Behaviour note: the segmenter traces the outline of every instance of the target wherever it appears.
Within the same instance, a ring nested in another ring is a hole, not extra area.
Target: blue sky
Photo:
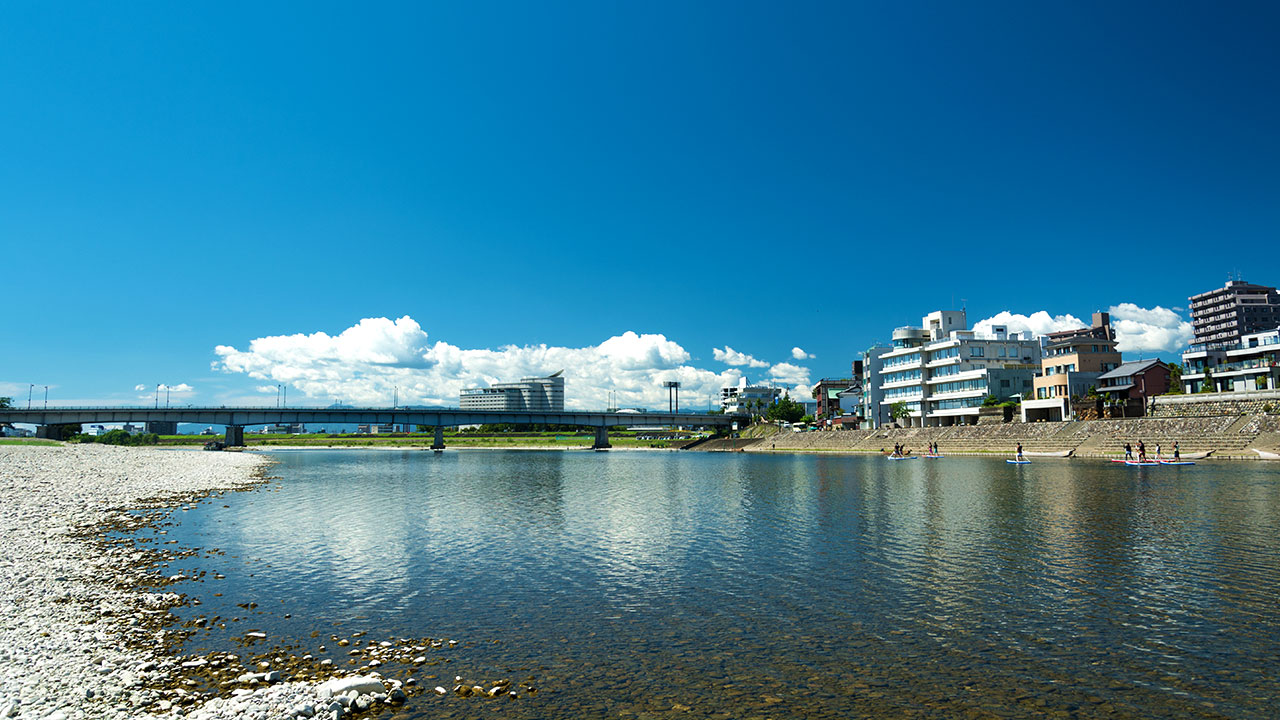
[[[51,402],[141,402],[158,382],[180,387],[183,403],[275,403],[274,384],[291,384],[290,402],[374,401],[401,386],[401,400],[456,398],[456,387],[568,362],[570,399],[595,407],[609,389],[623,388],[626,404],[666,403],[659,380],[681,378],[695,397],[740,374],[795,385],[846,372],[853,354],[930,311],[966,304],[972,323],[1005,312],[1081,318],[1110,307],[1132,321],[1131,354],[1174,356],[1187,295],[1222,285],[1232,271],[1255,283],[1280,284],[1274,251],[1280,219],[1279,7],[1271,3],[643,3],[292,4],[222,3],[9,3],[0,9],[0,248],[6,308],[0,316],[0,394],[24,396],[29,383],[52,385]]]

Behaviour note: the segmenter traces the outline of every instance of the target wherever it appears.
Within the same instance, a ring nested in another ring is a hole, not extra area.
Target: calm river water
[[[459,638],[446,663],[417,670],[427,688],[460,676],[534,678],[540,693],[514,702],[428,695],[414,700],[404,717],[630,718],[1059,717],[1275,717],[1280,696],[1280,471],[1263,463],[1206,463],[1190,467],[1133,468],[1091,460],[1045,460],[1021,467],[982,457],[890,462],[881,458],[644,452],[350,451],[277,452],[274,488],[223,495],[176,514],[166,538],[222,553],[192,561],[207,579],[175,587],[203,600],[186,615],[247,615],[236,603],[257,602],[252,622],[277,642],[314,647],[335,635]],[[232,648],[230,628],[193,636],[188,651]]]

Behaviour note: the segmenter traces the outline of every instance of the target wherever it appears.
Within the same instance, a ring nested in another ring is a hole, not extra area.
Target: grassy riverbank
[[[433,433],[399,433],[382,435],[328,434],[245,434],[247,448],[292,447],[364,447],[417,449],[430,447],[434,441]],[[444,444],[449,448],[504,448],[579,449],[592,447],[595,433],[514,433],[444,433]],[[677,449],[695,439],[651,439],[647,433],[623,432],[610,432],[609,439],[612,446],[619,448]],[[160,436],[160,445],[198,447],[212,440],[220,440],[222,436],[194,435]]]

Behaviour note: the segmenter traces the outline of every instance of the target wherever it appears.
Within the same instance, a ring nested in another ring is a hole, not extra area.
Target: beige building
[[[1048,334],[1043,337],[1043,349],[1040,373],[1033,379],[1033,398],[1022,403],[1023,421],[1058,421],[1072,419],[1071,397],[1083,398],[1091,387],[1097,388],[1099,376],[1122,365],[1121,353],[1117,351],[1114,332],[1107,313],[1094,312],[1091,327]]]

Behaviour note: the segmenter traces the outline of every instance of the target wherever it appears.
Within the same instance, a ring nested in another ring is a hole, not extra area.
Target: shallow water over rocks
[[[377,671],[429,688],[484,687],[486,694],[426,692],[395,717],[720,717],[1272,717],[1280,680],[1280,470],[1255,462],[1138,469],[1089,460],[1045,460],[1021,467],[982,457],[890,463],[878,457],[768,456],[656,452],[309,451],[275,453],[278,482],[257,492],[229,494],[174,511],[164,539],[205,551],[174,567],[194,579],[169,586],[201,602],[175,611],[193,622],[185,651],[291,649],[355,670],[378,658]],[[486,691],[509,683],[518,697]]]

